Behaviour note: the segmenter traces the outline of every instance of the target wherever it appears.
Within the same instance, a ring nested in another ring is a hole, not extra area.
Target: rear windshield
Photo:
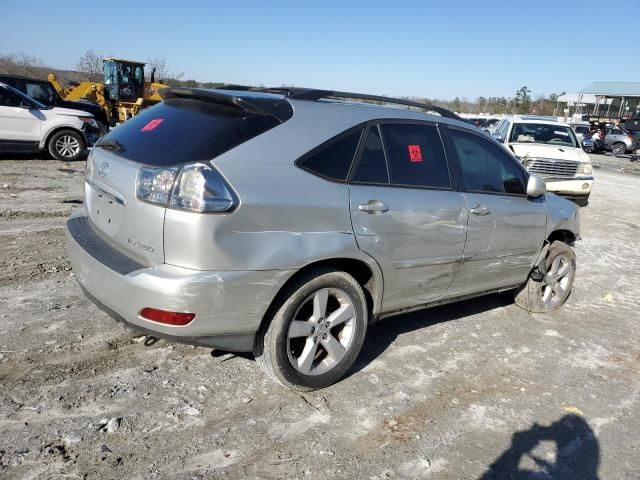
[[[115,140],[123,147],[117,154],[135,162],[156,166],[165,166],[212,159],[219,155],[280,124],[274,117],[252,113],[236,108],[193,99],[178,99],[172,98],[145,110],[114,129],[100,141]]]

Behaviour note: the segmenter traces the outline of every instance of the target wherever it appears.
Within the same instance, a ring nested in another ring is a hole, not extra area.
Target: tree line
[[[464,97],[456,97],[452,100],[447,100],[417,97],[403,97],[408,99],[446,108],[459,113],[517,114],[558,115],[556,109],[559,96],[566,92],[538,95],[533,99],[531,90],[526,86],[521,86],[512,97],[487,97],[481,96],[472,101]],[[49,72],[64,72],[62,80],[74,82],[83,81],[99,82],[103,79],[102,64],[103,55],[92,50],[87,50],[78,60],[76,64],[77,71],[62,71],[49,68],[39,59],[23,53],[17,54],[0,54],[0,74],[7,74],[46,79]],[[226,84],[222,82],[201,82],[194,79],[184,79],[185,73],[172,70],[166,61],[165,57],[154,57],[147,60],[145,70],[148,81],[152,70],[155,68],[155,80],[166,85],[195,88],[216,88]]]

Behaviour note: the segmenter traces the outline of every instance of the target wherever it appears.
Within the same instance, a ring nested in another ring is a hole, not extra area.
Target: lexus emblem
[[[104,177],[108,174],[109,170],[109,166],[108,162],[103,162],[100,166],[98,170],[98,174],[100,177]]]

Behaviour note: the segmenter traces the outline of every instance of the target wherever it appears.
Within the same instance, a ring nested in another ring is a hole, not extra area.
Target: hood
[[[73,109],[77,109],[93,113],[94,112],[99,112],[103,109],[100,106],[92,103],[80,101],[72,101],[64,100],[59,106],[64,108]]]
[[[536,157],[575,161],[580,162],[590,162],[588,155],[580,148],[554,145],[550,145],[530,143],[510,143],[509,146],[520,159],[525,160],[525,156],[531,158]]]
[[[94,116],[90,113],[85,111],[73,109],[59,107],[55,107],[47,111],[54,114],[59,115],[64,115],[80,117],[91,117]]]

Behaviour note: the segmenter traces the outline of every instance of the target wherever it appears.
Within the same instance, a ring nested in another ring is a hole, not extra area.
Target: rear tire
[[[61,130],[52,135],[48,141],[47,148],[50,155],[56,160],[71,161],[79,160],[86,148],[85,141],[81,134],[72,130]]]
[[[565,243],[560,241],[554,241],[549,248],[548,254],[544,261],[547,268],[547,273],[542,281],[537,281],[530,277],[518,290],[515,296],[515,303],[520,307],[532,313],[547,313],[558,309],[565,303],[572,291],[576,268],[576,258],[573,249]]]
[[[623,143],[618,142],[613,144],[611,149],[612,153],[616,155],[620,155],[626,153],[626,145]]]
[[[326,387],[340,380],[353,365],[362,347],[366,332],[368,319],[367,304],[363,289],[353,277],[345,272],[329,268],[319,268],[298,279],[280,295],[272,310],[275,310],[268,324],[258,333],[254,353],[257,363],[268,376],[290,389],[300,391],[310,391]]]

